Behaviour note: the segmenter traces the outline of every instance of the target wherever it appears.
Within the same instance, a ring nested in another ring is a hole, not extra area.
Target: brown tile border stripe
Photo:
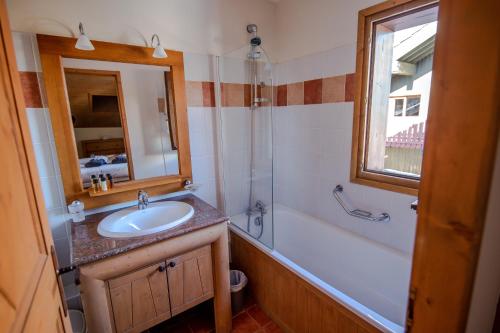
[[[355,75],[353,74],[348,74],[346,75],[345,94],[345,101],[354,101],[355,81]]]
[[[289,83],[285,85],[279,85],[277,89],[277,100],[275,106],[300,105],[321,104],[330,103],[349,102],[354,100],[354,74],[346,74],[344,75],[335,76],[318,79],[309,80],[301,82]]]
[[[312,80],[304,81],[304,99],[303,103],[306,104],[321,104],[322,102],[322,89],[323,79],[314,79],[316,80]]]
[[[38,79],[38,74],[39,73],[35,72],[19,71],[25,103],[25,106],[31,108],[43,108],[42,101]]]
[[[277,88],[277,97],[276,106],[286,106],[287,104],[287,85],[279,85]]]
[[[202,82],[202,88],[203,106],[208,107],[215,107],[215,95],[214,82]]]
[[[291,83],[273,87],[272,90],[258,87],[257,97],[271,98],[271,93],[273,96],[274,106],[303,105],[333,103],[346,102],[350,102],[354,100],[355,77],[353,73],[342,75]],[[214,82],[203,81],[186,81],[186,90],[188,102],[188,106],[196,106],[215,107],[215,97]],[[248,107],[251,103],[251,88],[250,84],[236,83],[221,83],[221,102],[223,107]]]
[[[188,106],[197,107],[215,107],[215,97],[214,82],[208,81],[186,81],[186,90],[187,102]]]

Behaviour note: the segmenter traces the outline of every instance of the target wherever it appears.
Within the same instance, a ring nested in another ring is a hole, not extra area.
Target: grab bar
[[[347,214],[358,218],[374,222],[390,222],[390,214],[383,212],[379,216],[375,216],[370,212],[364,210],[358,209],[350,210],[342,199],[341,194],[343,191],[343,185],[337,185],[333,191],[333,195]]]

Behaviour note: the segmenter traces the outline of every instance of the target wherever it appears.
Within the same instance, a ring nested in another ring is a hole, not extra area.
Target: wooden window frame
[[[366,154],[368,142],[367,137],[367,128],[369,128],[369,116],[370,86],[369,82],[371,74],[371,57],[374,45],[371,41],[374,23],[386,19],[400,15],[406,15],[410,12],[437,5],[439,1],[433,0],[390,0],[359,11],[358,18],[357,55],[356,62],[354,107],[352,151],[350,179],[352,183],[369,186],[406,194],[417,195],[420,183],[420,179],[413,179],[365,169]]]

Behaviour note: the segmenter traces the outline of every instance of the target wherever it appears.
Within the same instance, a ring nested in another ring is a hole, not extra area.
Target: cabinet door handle
[[[168,266],[171,268],[175,267],[176,265],[177,264],[173,261],[169,262]]]
[[[158,267],[158,271],[160,272],[164,272],[166,269],[167,268],[163,265],[161,265]]]

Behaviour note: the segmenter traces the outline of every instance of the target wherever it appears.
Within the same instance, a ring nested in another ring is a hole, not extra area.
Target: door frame
[[[486,0],[479,2],[471,0],[440,0],[438,31],[436,39],[430,102],[425,141],[430,144],[425,145],[419,197],[417,227],[410,288],[409,310],[407,316],[407,332],[465,332],[488,202],[500,123],[500,40],[498,36],[500,25],[497,15],[500,10],[500,2],[496,0]]]
[[[16,283],[2,286],[8,290],[15,290],[22,295],[22,300],[17,304],[9,304],[10,308],[14,309],[15,313],[9,313],[13,318],[11,322],[7,322],[9,332],[31,331],[34,326],[41,332],[45,332],[47,319],[54,319],[53,324],[63,331],[68,333],[72,331],[64,297],[62,282],[57,270],[58,265],[42,191],[27,117],[21,81],[17,65],[6,4],[4,0],[0,0],[0,36],[2,48],[0,52],[2,57],[2,70],[0,74],[0,79],[3,83],[2,92],[6,94],[8,102],[2,105],[0,112],[8,114],[12,125],[13,131],[9,133],[3,132],[4,137],[11,134],[15,139],[16,149],[11,150],[19,160],[23,180],[13,187],[10,181],[2,189],[1,199],[13,208],[19,204],[9,197],[9,193],[26,193],[28,204],[22,208],[31,211],[32,219],[1,220],[0,223],[32,224],[32,229],[37,240],[37,249],[39,253],[39,259],[36,267],[25,267],[26,263],[22,260],[15,261],[15,265],[31,274],[31,280],[25,285],[21,286]],[[16,242],[18,241],[15,234],[5,236]],[[0,256],[13,256],[7,251]],[[9,160],[9,156],[2,156],[2,158]],[[46,308],[51,305],[55,308]]]

